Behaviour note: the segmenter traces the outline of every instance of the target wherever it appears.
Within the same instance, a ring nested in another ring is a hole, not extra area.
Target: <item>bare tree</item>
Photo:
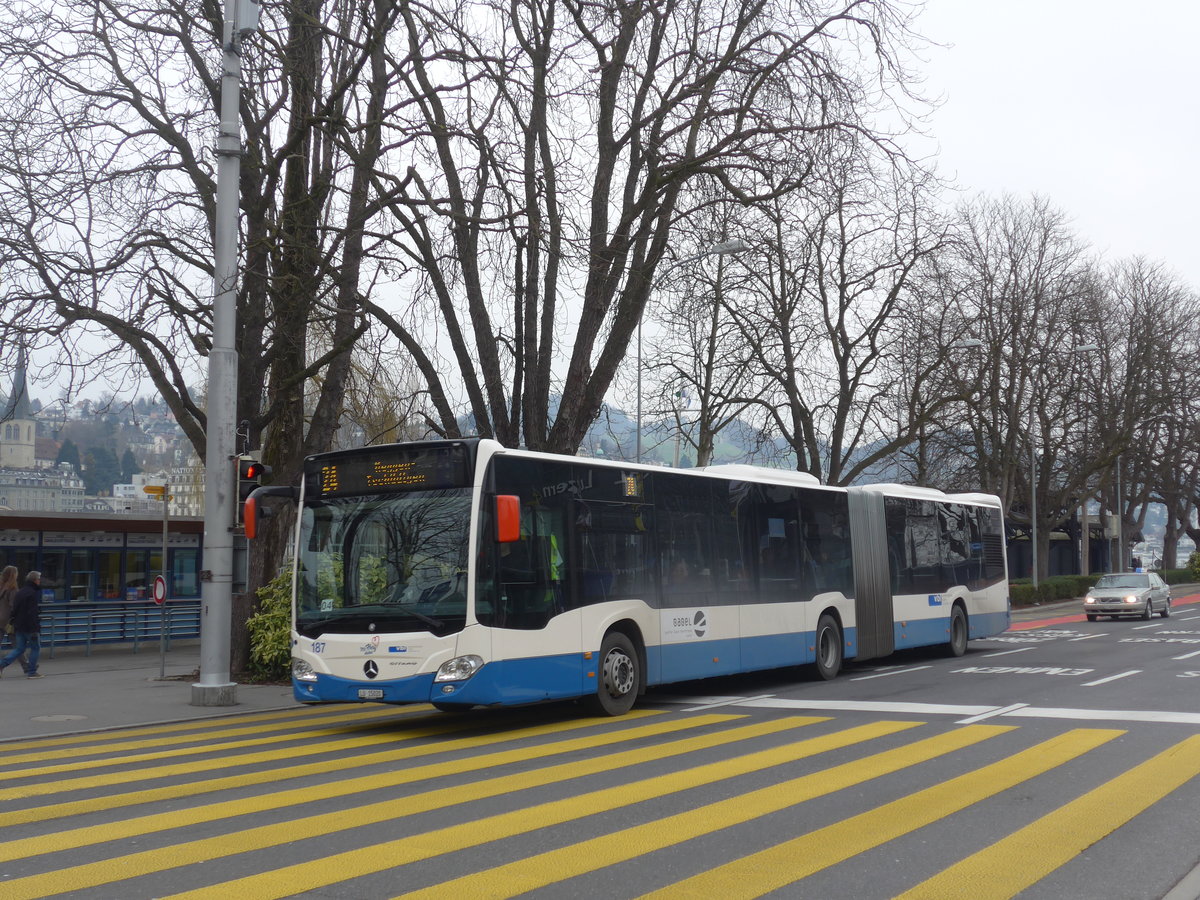
[[[1176,498],[1168,505],[1177,528],[1187,526],[1187,516],[1179,511],[1179,501],[1187,492],[1178,493],[1179,476],[1161,470],[1157,454],[1162,454],[1183,473],[1191,474],[1193,466],[1181,464],[1178,441],[1186,432],[1187,412],[1196,399],[1188,396],[1196,366],[1194,333],[1199,309],[1196,297],[1165,267],[1140,257],[1107,266],[1090,318],[1093,325],[1087,333],[1097,352],[1090,356],[1087,401],[1092,413],[1089,431],[1096,445],[1107,450],[1107,468],[1096,485],[1102,512],[1121,517],[1125,539],[1135,532],[1134,511],[1140,504],[1142,519],[1156,479],[1160,478],[1164,494]],[[1124,548],[1117,548],[1115,559],[1124,559]]]
[[[79,380],[128,368],[148,380],[170,408],[201,459],[205,451],[205,399],[192,386],[202,383],[212,324],[212,247],[215,224],[215,162],[204,148],[215,139],[222,11],[219,2],[168,2],[149,7],[129,0],[70,1],[47,7],[10,3],[0,24],[0,58],[6,73],[0,135],[6,152],[0,167],[0,251],[5,263],[3,338],[23,337],[46,352],[58,347],[58,365]],[[366,327],[357,308],[368,218],[367,190],[378,150],[379,96],[363,69],[378,59],[392,9],[384,0],[368,5],[300,0],[267,7],[261,36],[248,41],[241,112],[245,143],[241,182],[243,271],[237,302],[238,420],[250,422],[250,439],[285,482],[295,476],[305,453],[328,448],[340,416],[350,347]],[[250,576],[250,590],[274,573],[283,545],[278,532],[257,545]],[[328,128],[353,112],[367,124],[354,130]],[[320,391],[306,395],[310,377],[320,374]],[[244,647],[235,633],[235,666]]]
[[[935,319],[922,318],[916,299],[916,277],[924,261],[937,252],[944,239],[944,226],[932,212],[928,177],[912,167],[873,155],[860,145],[849,144],[809,173],[804,189],[763,206],[756,236],[757,258],[737,260],[750,268],[751,276],[726,306],[741,332],[745,364],[761,387],[752,401],[765,412],[770,433],[780,435],[794,453],[796,467],[835,485],[853,482],[905,444],[946,398],[922,393],[929,376],[938,364],[941,341],[926,341],[927,353],[916,354],[906,345],[916,321],[937,327]],[[898,398],[897,372],[903,372],[906,395]]]
[[[961,368],[978,372],[965,426],[973,436],[983,487],[1001,496],[1010,519],[1030,529],[1033,497],[1036,490],[1037,558],[1041,576],[1047,571],[1050,533],[1089,491],[1109,461],[1088,425],[1095,422],[1087,388],[1092,364],[1075,350],[1087,345],[1094,328],[1094,312],[1103,289],[1087,255],[1087,247],[1072,233],[1065,215],[1038,196],[1026,202],[1007,196],[997,200],[982,198],[962,206],[954,249],[940,262],[947,301],[954,303],[963,336],[957,355]]]
[[[425,299],[421,311],[382,316],[406,351],[417,355],[432,398],[448,398],[460,378],[472,427],[505,442],[572,452],[597,416],[629,347],[661,263],[672,258],[703,192],[746,204],[786,193],[795,185],[765,179],[834,134],[863,134],[868,103],[897,82],[896,43],[907,37],[906,22],[891,3],[766,0],[722,6],[691,0],[644,4],[566,0],[525,0],[510,4],[449,0],[445,3],[401,3],[402,28],[390,62],[396,89],[387,128],[393,137],[376,177],[396,231],[397,252],[420,273],[411,288]],[[441,433],[456,434],[462,418],[451,403],[437,405]],[[838,42],[859,46],[873,67],[852,68]],[[438,310],[437,345],[425,339],[430,309]]]

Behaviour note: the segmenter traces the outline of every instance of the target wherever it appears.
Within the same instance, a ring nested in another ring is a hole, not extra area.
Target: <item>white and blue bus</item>
[[[1010,623],[1002,510],[998,497],[893,485],[832,488],[805,474],[741,465],[679,470],[510,449],[486,438],[376,446],[309,457],[304,464],[295,552],[292,677],[299,702],[430,702],[444,711],[580,697],[610,716],[626,712],[649,686],[777,667],[810,665],[820,678],[834,679],[845,659],[870,660],[902,648],[941,645],[952,655],[964,654],[968,639],[1001,633]]]

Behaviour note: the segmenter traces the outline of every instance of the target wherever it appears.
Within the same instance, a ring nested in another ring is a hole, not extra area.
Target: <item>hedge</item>
[[[1018,607],[1082,598],[1103,573],[1084,576],[1078,575],[1053,576],[1044,580],[1035,588],[1028,579],[1009,581],[1011,606]],[[1173,585],[1199,582],[1198,573],[1188,568],[1183,569],[1162,570],[1158,573],[1168,585]]]

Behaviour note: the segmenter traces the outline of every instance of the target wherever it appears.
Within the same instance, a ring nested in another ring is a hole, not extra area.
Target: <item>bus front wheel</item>
[[[595,696],[589,698],[589,704],[596,713],[611,716],[623,715],[631,709],[640,690],[642,676],[638,654],[631,639],[625,633],[614,631],[606,635],[602,643],[597,668],[597,690]]]
[[[823,680],[832,680],[838,675],[843,660],[841,631],[833,616],[826,613],[819,618],[816,634],[815,649],[816,654],[815,665],[816,672]]]

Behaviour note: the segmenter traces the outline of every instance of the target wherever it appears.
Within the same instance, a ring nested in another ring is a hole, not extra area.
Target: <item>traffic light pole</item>
[[[227,706],[236,704],[236,685],[230,678],[233,563],[233,524],[236,499],[235,435],[237,404],[236,304],[240,158],[241,149],[239,112],[241,67],[240,48],[243,36],[257,29],[257,3],[249,0],[226,0],[223,42],[219,130],[217,142],[217,198],[215,219],[213,329],[208,372],[205,507],[203,556],[204,568],[201,573],[201,639],[199,681],[192,685],[191,706]]]

